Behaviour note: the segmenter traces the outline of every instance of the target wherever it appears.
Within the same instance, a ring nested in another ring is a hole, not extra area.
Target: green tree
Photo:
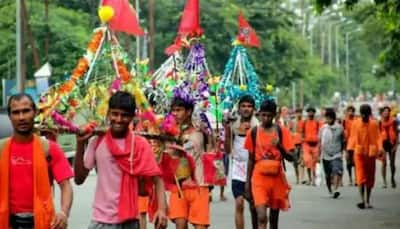
[[[58,77],[63,77],[66,72],[70,72],[76,64],[77,60],[85,51],[87,42],[90,38],[89,15],[81,11],[76,11],[50,4],[49,15],[49,28],[44,21],[44,5],[36,1],[29,1],[27,7],[29,11],[30,19],[29,20],[39,53],[40,59],[40,63],[43,64],[47,61],[49,61],[53,67],[53,76]],[[3,55],[0,56],[0,71],[3,77],[14,76],[16,59],[15,50],[15,6],[14,1],[9,1],[0,6],[0,35],[2,38],[0,41],[0,51]],[[32,78],[34,73],[32,53],[31,47],[24,43],[27,71],[27,78]],[[50,40],[48,60],[45,59],[45,40],[47,29],[48,29]]]

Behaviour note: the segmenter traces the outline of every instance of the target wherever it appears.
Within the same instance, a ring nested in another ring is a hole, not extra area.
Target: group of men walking
[[[203,156],[208,152],[218,152],[222,148],[211,132],[207,132],[202,125],[196,125],[192,118],[195,103],[177,96],[171,101],[170,114],[164,118],[170,125],[164,124],[158,138],[146,139],[133,131],[138,126],[132,126],[136,111],[135,101],[131,93],[117,92],[110,97],[107,115],[108,125],[107,130],[99,134],[95,126],[89,125],[77,134],[76,158],[72,169],[59,146],[54,142],[39,136],[34,130],[34,119],[38,111],[32,98],[26,94],[13,95],[8,102],[8,114],[14,129],[13,135],[0,141],[0,229],[26,229],[30,228],[49,229],[67,228],[73,195],[70,179],[74,177],[76,185],[83,185],[91,170],[95,170],[97,178],[91,221],[88,228],[95,229],[105,229],[146,228],[144,216],[147,212],[157,228],[166,228],[169,219],[180,229],[188,228],[189,223],[198,229],[210,227],[210,185]],[[257,111],[253,97],[246,95],[241,98],[237,106],[238,116],[225,118],[223,123],[225,131],[223,151],[231,157],[232,192],[235,199],[235,224],[237,229],[244,228],[244,217],[245,201],[249,203],[253,228],[278,228],[279,213],[290,208],[289,195],[291,188],[285,174],[287,161],[294,164],[296,175],[296,183],[315,185],[317,164],[322,163],[325,173],[327,187],[333,198],[339,198],[343,172],[343,151],[346,151],[346,163],[351,185],[353,182],[352,166],[355,165],[355,183],[360,191],[361,202],[356,205],[361,209],[371,208],[370,196],[374,185],[375,162],[378,157],[384,162],[384,186],[386,186],[386,166],[387,154],[390,161],[392,188],[396,187],[394,162],[397,143],[397,132],[394,121],[390,117],[390,108],[383,108],[381,121],[374,120],[369,105],[360,106],[360,118],[355,118],[353,106],[348,108],[348,115],[342,124],[338,123],[335,110],[329,108],[325,109],[323,122],[316,118],[314,108],[307,108],[307,120],[302,120],[302,109],[296,110],[294,120],[285,119],[282,108],[278,109],[274,100],[264,100]],[[61,189],[60,210],[56,210],[53,203],[52,188],[54,179]],[[175,138],[163,136],[173,134]],[[305,171],[308,179],[304,179]]]

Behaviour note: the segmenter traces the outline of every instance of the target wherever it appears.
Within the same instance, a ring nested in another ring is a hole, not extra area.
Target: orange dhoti
[[[368,188],[372,188],[374,186],[375,178],[375,163],[376,159],[377,158],[368,156],[368,154],[364,154],[358,153],[359,154],[354,154],[354,158],[356,175],[356,182],[358,186],[362,185],[366,185]]]
[[[142,214],[146,214],[148,211],[149,201],[149,197],[147,196],[139,196],[138,202],[139,208],[139,213]]]
[[[267,176],[262,174],[256,170],[254,170],[252,178],[252,193],[254,201],[255,206],[266,206],[272,209],[276,210],[280,210],[287,211],[290,207],[289,198],[290,186],[287,181],[283,168],[278,175],[274,176]]]
[[[190,223],[196,225],[210,225],[209,198],[209,188],[205,186],[201,187],[184,189],[182,191],[183,196],[181,196],[177,190],[172,191],[170,196],[169,211],[169,217],[171,220],[180,219],[178,218],[186,219]]]
[[[303,162],[305,167],[310,169],[315,170],[317,162],[318,162],[319,154],[319,152],[318,145],[313,146],[308,143],[303,143]]]

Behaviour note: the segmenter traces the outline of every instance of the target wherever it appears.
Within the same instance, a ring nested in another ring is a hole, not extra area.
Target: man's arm
[[[224,124],[225,131],[225,135],[224,148],[225,153],[230,154],[232,150],[232,132],[231,125],[229,123],[225,123],[227,124]]]
[[[69,179],[62,181],[59,185],[61,192],[61,211],[67,215],[65,216],[69,216],[73,200],[73,191],[72,186]]]
[[[87,134],[87,135],[81,137],[77,137],[76,142],[77,142],[75,159],[74,168],[75,175],[74,180],[77,185],[79,185],[83,184],[86,179],[88,175],[90,170],[84,167],[84,158],[85,146],[91,134]]]
[[[157,199],[157,203],[158,207],[157,212],[155,216],[155,220],[156,228],[165,228],[167,225],[168,219],[166,213],[167,209],[167,205],[166,201],[165,192],[164,182],[162,180],[160,176],[154,176],[153,178],[153,182],[154,182]]]
[[[73,193],[72,186],[68,178],[59,183],[59,185],[61,193],[61,201],[60,199],[61,205],[61,211],[57,213],[56,214],[51,223],[51,228],[54,229],[67,228],[68,220],[69,215],[73,200]]]
[[[254,164],[255,162],[254,157],[254,153],[250,153],[249,151],[249,156],[247,168],[247,176],[245,186],[245,193],[246,197],[248,200],[252,200],[251,180],[254,168]]]

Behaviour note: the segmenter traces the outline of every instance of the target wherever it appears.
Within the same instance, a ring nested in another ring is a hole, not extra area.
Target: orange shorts
[[[141,214],[146,213],[148,212],[149,198],[148,196],[139,196],[138,204],[139,206],[139,213]]]
[[[255,206],[266,206],[272,209],[286,210],[290,209],[289,194],[291,188],[286,179],[285,173],[282,170],[279,175],[275,176],[268,176],[262,175],[254,171],[252,179],[252,193]]]
[[[362,154],[354,154],[354,159],[356,175],[356,181],[357,185],[365,185],[370,188],[374,187],[375,180],[375,176],[376,158],[374,157],[369,157],[368,155]]]
[[[319,154],[318,146],[311,146],[307,143],[303,143],[303,162],[305,167],[311,169],[315,170]]]
[[[172,220],[180,218],[186,219],[190,223],[196,225],[210,225],[210,221],[209,196],[209,191],[208,187],[201,187],[199,188],[187,189],[183,190],[183,198],[179,196],[178,192],[171,192],[170,199],[168,216]]]

